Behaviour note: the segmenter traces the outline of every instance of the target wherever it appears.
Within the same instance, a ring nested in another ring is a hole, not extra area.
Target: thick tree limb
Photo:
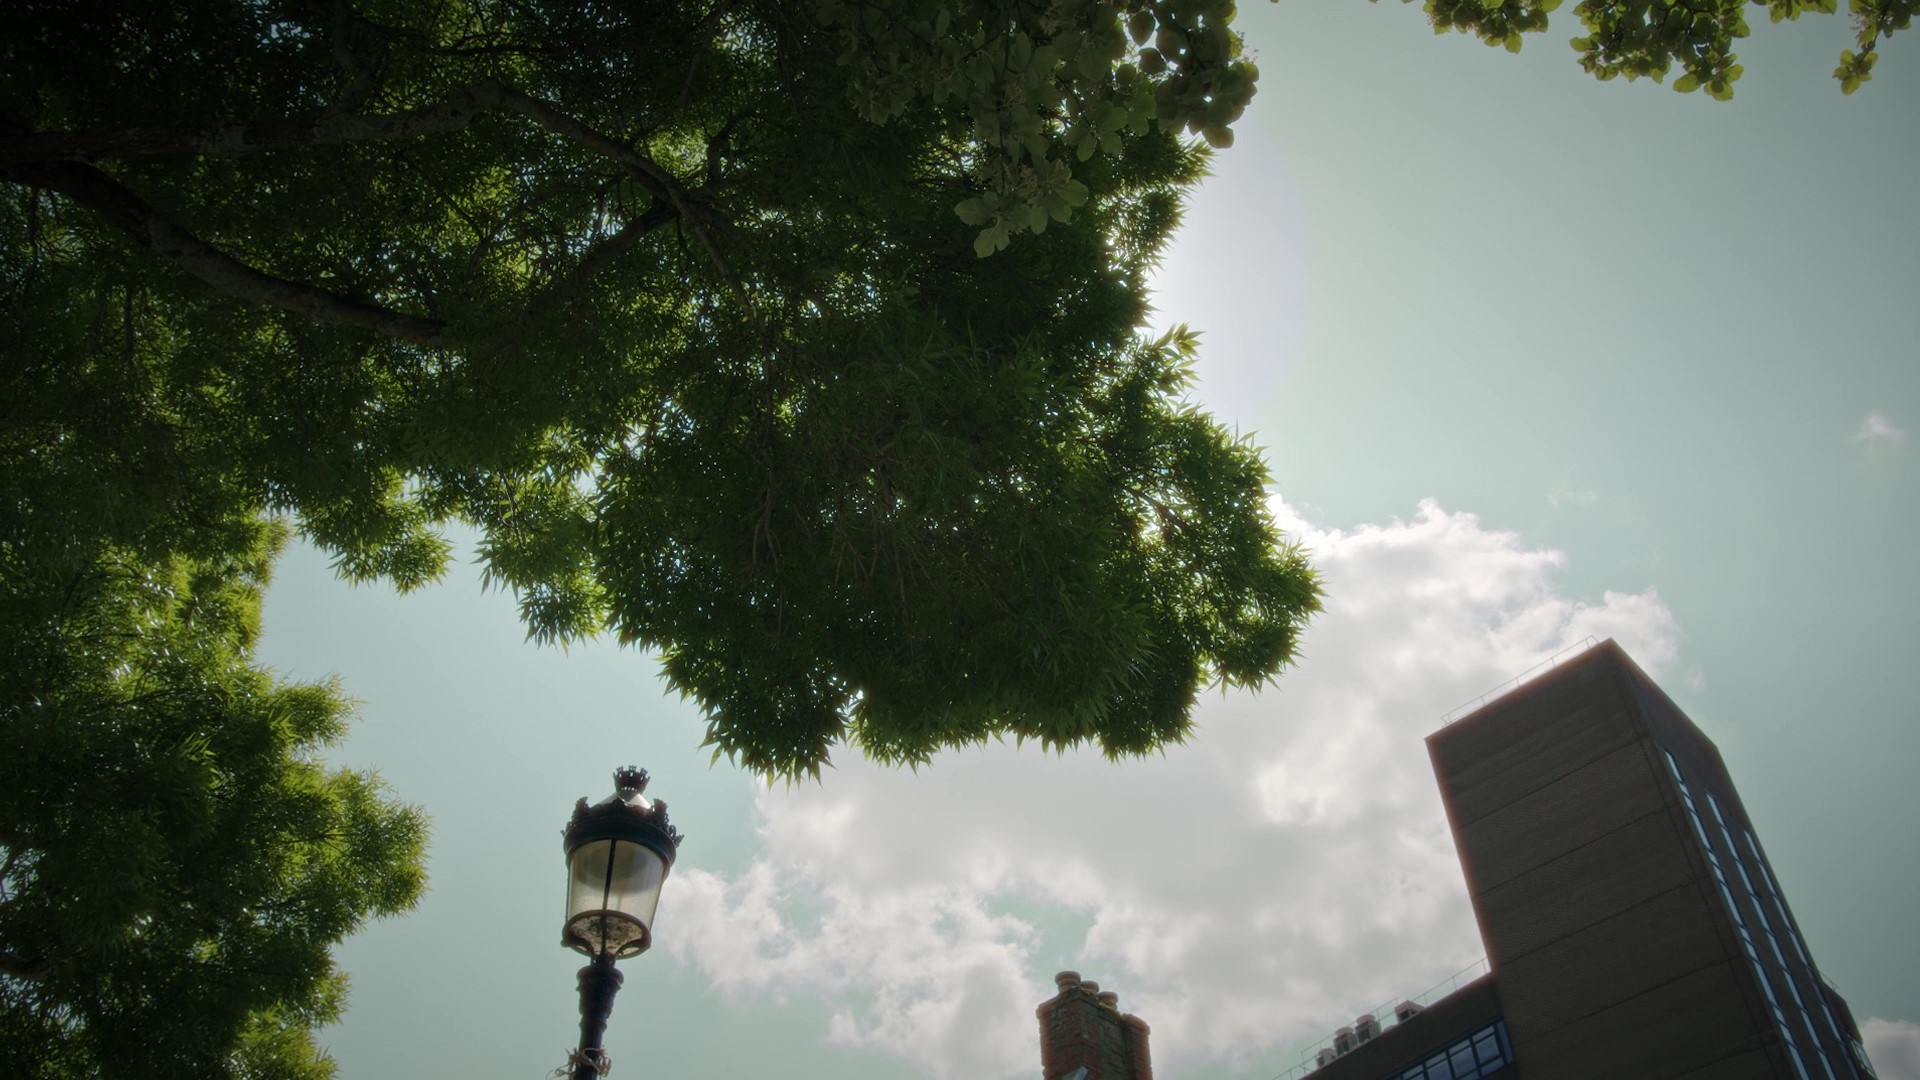
[[[563,303],[573,298],[585,284],[619,256],[630,250],[648,233],[676,217],[677,213],[669,203],[656,199],[646,212],[626,223],[621,229],[599,241],[586,251],[570,273],[553,288],[545,299],[544,303]]]
[[[691,208],[673,176],[655,161],[625,143],[597,131],[545,102],[510,89],[503,89],[502,107],[520,114],[552,132],[576,142],[625,166],[634,177],[654,195],[669,202],[693,232],[712,262],[743,303],[749,302],[732,269],[713,242],[701,219]]]
[[[749,299],[703,223],[712,213],[698,206],[669,171],[633,146],[598,131],[550,104],[489,78],[432,105],[389,115],[339,114],[208,127],[161,126],[85,132],[30,132],[14,117],[0,127],[0,177],[63,194],[102,215],[141,245],[232,298],[281,308],[328,324],[354,326],[425,346],[443,345],[444,324],[260,272],[221,251],[155,210],[131,190],[86,163],[97,160],[147,156],[238,156],[276,150],[410,139],[465,130],[479,114],[500,110],[515,112],[548,131],[620,164],[655,199],[653,208],[589,250],[557,291],[568,295],[653,228],[675,217],[685,222],[725,281],[745,304]]]
[[[439,321],[401,313],[358,299],[342,296],[306,284],[269,275],[243,263],[202,240],[152,207],[136,194],[97,169],[82,164],[0,165],[0,178],[62,194],[97,213],[162,260],[178,266],[225,295],[243,301],[275,307],[330,325],[355,327],[432,348],[444,344],[444,326]]]
[[[408,111],[383,115],[333,113],[301,118],[200,127],[168,125],[101,131],[64,131],[28,132],[0,129],[0,165],[91,161],[149,156],[240,156],[277,150],[408,139],[465,130],[477,116],[498,109],[508,91],[500,81],[489,78],[438,102]]]
[[[347,0],[332,0],[333,23],[330,44],[330,53],[349,79],[349,85],[334,107],[336,112],[357,112],[377,89],[376,76],[353,54],[352,43],[356,14]]]

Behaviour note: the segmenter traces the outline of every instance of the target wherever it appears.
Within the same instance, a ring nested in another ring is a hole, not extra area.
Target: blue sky
[[[1909,927],[1920,867],[1910,839],[1920,747],[1920,572],[1909,552],[1920,518],[1920,362],[1913,287],[1920,278],[1920,59],[1896,37],[1871,84],[1847,99],[1828,76],[1847,37],[1843,19],[1756,27],[1734,103],[1589,78],[1574,63],[1566,14],[1517,56],[1429,31],[1418,8],[1320,0],[1245,7],[1238,22],[1263,70],[1260,94],[1202,189],[1158,278],[1156,319],[1202,330],[1201,402],[1267,448],[1277,513],[1314,552],[1331,594],[1298,668],[1262,695],[1210,696],[1192,745],[1129,765],[998,747],[947,755],[913,775],[842,759],[821,784],[769,790],[701,751],[698,715],[664,691],[651,658],[598,641],[564,652],[523,643],[511,597],[485,593],[465,562],[440,585],[409,597],[337,583],[314,551],[291,551],[269,597],[263,659],[291,677],[338,674],[364,714],[340,762],[375,769],[435,817],[431,891],[416,914],[372,926],[340,951],[354,982],[348,1018],[326,1035],[347,1076],[542,1076],[575,1038],[574,958],[557,945],[563,886],[559,831],[575,797],[605,795],[614,765],[645,764],[689,840],[663,897],[654,952],[630,963],[609,1033],[616,1076],[1017,1077],[1039,1068],[1032,1010],[1063,966],[1098,980],[1150,1023],[1161,1080],[1267,1079],[1298,1060],[1298,1048],[1363,1009],[1426,987],[1481,955],[1421,741],[1447,710],[1587,635],[1617,637],[1721,747],[1818,963],[1871,1026],[1883,1078],[1920,1077],[1920,938]]]

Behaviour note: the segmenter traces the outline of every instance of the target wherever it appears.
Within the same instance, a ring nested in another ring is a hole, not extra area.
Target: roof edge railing
[[[1441,719],[1441,727],[1448,726],[1457,720],[1516,688],[1523,683],[1558,666],[1571,657],[1583,654],[1598,645],[1598,640],[1590,635],[1563,649],[1511,679],[1444,714]]]
[[[1404,1022],[1396,1018],[1395,1009],[1402,1001],[1411,1001],[1424,1007],[1454,992],[1464,985],[1490,972],[1490,964],[1486,958],[1481,958],[1418,994],[1408,997],[1397,998],[1369,1012],[1381,1023],[1381,1037]],[[1332,1044],[1334,1036],[1330,1034],[1301,1050],[1302,1061],[1275,1076],[1271,1080],[1296,1080],[1315,1071],[1320,1067],[1313,1057],[1319,1049]]]

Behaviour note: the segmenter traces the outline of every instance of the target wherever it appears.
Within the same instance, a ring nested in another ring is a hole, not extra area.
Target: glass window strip
[[[1775,1011],[1776,1020],[1799,1080],[1810,1080],[1784,1014],[1777,1000],[1728,883],[1684,775],[1671,751],[1662,749],[1698,839],[1721,888],[1722,896],[1734,921],[1758,982]],[[1786,984],[1814,1045],[1815,1059],[1829,1080],[1838,1080],[1823,1048],[1767,914],[1760,890],[1755,886],[1714,794],[1708,791],[1707,800],[1759,920]],[[1777,884],[1751,830],[1743,827],[1742,837],[1786,931],[1789,943],[1804,966],[1811,970],[1811,962],[1786,909]],[[1823,998],[1820,1003],[1828,1028],[1843,1045],[1852,1041],[1841,1037],[1834,1019]],[[1850,1046],[1857,1056],[1862,1056],[1856,1047]]]
[[[1796,930],[1789,919],[1783,902],[1776,895],[1775,900],[1777,909],[1781,916],[1783,926],[1787,928],[1789,941],[1800,960],[1811,969],[1811,962],[1807,955]]]
[[[1386,1080],[1478,1080],[1512,1063],[1513,1056],[1503,1019],[1497,1019],[1491,1023],[1473,1031],[1417,1062],[1388,1074]]]
[[[1848,1040],[1843,1037],[1829,1008],[1824,1000],[1820,1000],[1819,1004],[1828,1027],[1837,1042],[1844,1046]]]
[[[1770,1005],[1778,1016],[1779,1010],[1779,1004],[1772,988],[1771,983],[1756,960],[1752,964],[1755,975]],[[1784,1028],[1784,1019],[1781,1019],[1781,1024]]]
[[[1724,902],[1740,936],[1756,979],[1771,1007],[1789,1059],[1799,1080],[1811,1080],[1802,1061],[1789,1024],[1756,949],[1739,904],[1735,899],[1713,844],[1709,839],[1685,778],[1672,755],[1663,749],[1697,836],[1705,853]],[[1812,1035],[1813,1027],[1790,971],[1781,953],[1759,895],[1715,796],[1708,791],[1707,800],[1727,849],[1779,964],[1779,970]],[[1779,899],[1749,831],[1743,829],[1749,848],[1756,852],[1756,861],[1778,905]],[[1816,1057],[1830,1080],[1837,1080],[1821,1054]]]
[[[1865,1072],[1870,1077],[1877,1078],[1877,1073],[1874,1069],[1863,1045],[1858,1040],[1848,1039],[1849,1047],[1861,1071]]]
[[[1751,830],[1743,829],[1743,834],[1750,852],[1753,856],[1755,864],[1768,887],[1769,891],[1777,895],[1779,891],[1777,885],[1773,879],[1764,857],[1760,852],[1757,842]]]
[[[1747,869],[1741,848],[1722,819],[1721,824],[1723,836],[1765,936],[1778,973],[1795,1005],[1805,1030],[1810,1039],[1815,1061],[1830,1080],[1837,1080],[1822,1048],[1817,1031],[1798,987],[1794,972],[1778,942],[1759,890]],[[1783,925],[1792,926],[1787,921],[1783,904],[1760,856],[1757,843],[1750,830],[1742,829],[1742,836],[1782,917]],[[1785,1016],[1777,1013],[1777,1020],[1791,1050],[1794,1045],[1790,1025]],[[1759,960],[1748,948],[1757,973],[1761,970]],[[1762,983],[1770,1000],[1775,1000],[1771,987]],[[1796,1059],[1796,1071],[1804,1074],[1804,1069]],[[1716,799],[1712,805],[1718,818],[1719,812]],[[1744,927],[1741,936],[1747,937]]]
[[[1768,934],[1766,939],[1770,947],[1773,956],[1782,971],[1791,975],[1791,970],[1787,965],[1777,943],[1773,935]],[[1799,993],[1793,986],[1794,981],[1789,977],[1787,981],[1797,1002],[1799,999]]]
[[[1827,1054],[1826,1049],[1822,1046],[1811,1018],[1802,1008],[1802,1017],[1810,1037],[1812,1056],[1828,1080],[1838,1080]]]

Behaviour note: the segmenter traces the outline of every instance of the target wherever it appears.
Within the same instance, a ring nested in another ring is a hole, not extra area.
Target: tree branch
[[[0,166],[33,163],[82,162],[133,157],[177,155],[208,156],[240,156],[276,150],[407,139],[465,130],[478,115],[498,109],[508,90],[499,80],[486,79],[454,94],[442,101],[403,112],[381,115],[334,113],[292,119],[200,127],[165,125],[102,131],[64,131],[30,132],[0,129]]]
[[[349,79],[349,84],[340,100],[335,104],[334,111],[342,113],[358,111],[377,89],[377,82],[372,72],[354,55],[351,47],[355,14],[347,0],[333,0],[332,7],[333,22],[330,49],[332,55]]]
[[[661,200],[655,200],[645,213],[631,220],[619,230],[599,241],[587,250],[570,273],[543,298],[543,303],[563,303],[573,298],[583,286],[620,255],[631,249],[643,236],[674,218],[677,213],[671,205]]]
[[[178,155],[231,156],[359,142],[394,141],[465,130],[478,115],[498,109],[517,113],[552,133],[619,163],[654,199],[654,207],[588,251],[557,291],[568,295],[653,228],[676,216],[685,222],[737,298],[751,310],[751,302],[705,225],[712,211],[697,206],[669,171],[635,147],[598,131],[547,103],[489,78],[432,105],[389,115],[339,114],[209,127],[160,126],[89,132],[30,132],[15,118],[0,126],[0,178],[63,194],[103,216],[144,247],[233,298],[280,308],[329,324],[359,327],[419,345],[442,345],[445,327],[438,321],[408,315],[255,270],[196,237],[110,177],[85,163],[105,158]]]
[[[0,952],[0,975],[21,979],[36,980],[44,977],[51,969],[51,962],[45,957],[21,957],[9,952]]]
[[[158,257],[181,268],[225,295],[246,302],[275,307],[330,325],[355,327],[423,346],[436,347],[444,344],[444,326],[440,321],[404,314],[358,299],[337,295],[307,284],[272,276],[245,264],[198,238],[103,172],[82,164],[0,165],[0,178],[64,195],[101,216]]]
[[[693,212],[673,176],[655,161],[622,142],[593,129],[542,101],[511,89],[502,88],[501,107],[520,114],[552,132],[572,140],[625,166],[639,182],[658,198],[665,199],[691,229],[710,259],[739,299],[751,309],[751,304],[728,263],[713,242],[700,217]]]

